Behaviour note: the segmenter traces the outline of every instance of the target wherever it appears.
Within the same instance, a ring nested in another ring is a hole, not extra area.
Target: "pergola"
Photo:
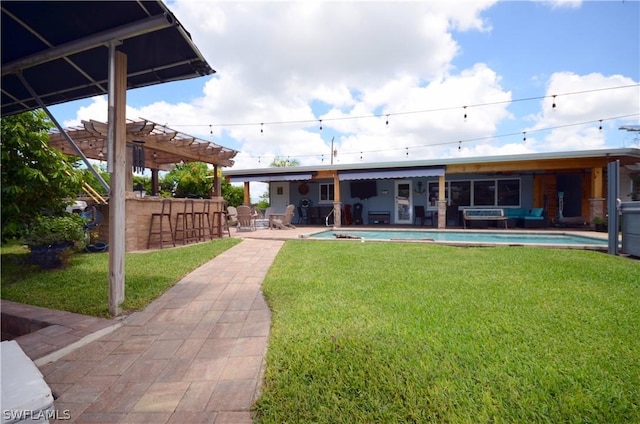
[[[202,162],[218,166],[228,167],[234,164],[233,159],[238,152],[232,149],[176,131],[167,127],[145,119],[134,121],[128,121],[126,125],[126,141],[128,145],[144,148],[144,168],[169,171],[173,164],[181,162]],[[81,126],[64,129],[87,158],[97,160],[106,160],[108,145],[107,143],[108,127],[107,123],[92,120],[82,122]],[[68,143],[66,138],[58,131],[50,133],[49,145],[67,154],[76,154],[75,149]]]

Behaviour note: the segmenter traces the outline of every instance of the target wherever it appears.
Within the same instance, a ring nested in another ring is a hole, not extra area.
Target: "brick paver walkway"
[[[87,423],[252,423],[250,407],[259,393],[270,326],[270,312],[262,294],[261,283],[284,241],[247,239],[188,275],[145,309],[126,318],[120,327],[109,334],[78,349],[60,359],[39,367],[56,397],[55,407],[61,417],[66,410],[72,419],[66,422]]]

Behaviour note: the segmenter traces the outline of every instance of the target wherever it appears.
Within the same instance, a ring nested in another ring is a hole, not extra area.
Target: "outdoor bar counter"
[[[161,213],[163,197],[139,197],[137,192],[126,192],[125,205],[125,219],[126,223],[125,248],[126,252],[146,250],[149,234],[152,213]],[[214,212],[224,212],[224,199],[220,197],[214,197],[210,199],[195,199],[171,198],[171,223],[175,232],[177,214],[184,211],[185,200],[194,200],[194,212],[202,212],[206,200],[210,200],[210,221],[214,223]],[[102,213],[103,217],[102,223],[97,228],[99,241],[109,243],[109,209],[108,205],[97,205],[98,210]],[[160,243],[153,243],[151,249],[160,249]],[[214,238],[218,233],[214,230]],[[183,242],[176,242],[177,246]],[[156,230],[158,224],[156,219]]]

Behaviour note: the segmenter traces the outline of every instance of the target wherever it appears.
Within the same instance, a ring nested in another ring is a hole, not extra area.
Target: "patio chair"
[[[253,214],[250,207],[245,205],[237,206],[237,231],[252,231],[256,230],[255,220],[257,216]]]
[[[227,212],[228,226],[237,226],[238,222],[237,217],[238,213],[236,207],[230,206],[227,207]]]
[[[295,212],[295,205],[291,204],[287,206],[284,214],[270,214],[269,219],[269,228],[288,229],[295,229],[296,227],[292,224],[292,220],[294,216]]]

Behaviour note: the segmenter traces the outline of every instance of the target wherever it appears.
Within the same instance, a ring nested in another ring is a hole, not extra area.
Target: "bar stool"
[[[159,242],[161,250],[163,248],[165,243],[171,243],[175,248],[175,240],[171,220],[171,215],[172,203],[170,199],[163,199],[161,203],[161,213],[152,213],[149,230],[147,249],[151,247],[152,236],[159,236],[157,241]],[[154,223],[156,223],[158,228],[157,231],[154,231]],[[164,223],[165,219],[168,224],[168,230]],[[165,240],[165,235],[167,235],[169,239]]]
[[[223,237],[223,233],[225,230],[230,238],[231,236],[230,229],[228,224],[227,215],[225,211],[214,211],[213,214],[212,226],[211,230],[212,236],[214,233],[217,237],[221,238]]]
[[[203,241],[206,239],[208,233],[209,240],[213,239],[212,226],[210,215],[210,208],[211,200],[204,200],[203,205],[202,211],[194,212],[195,228],[197,232],[198,240]]]
[[[174,235],[175,241],[182,241],[183,245],[191,241],[197,241],[198,237],[194,225],[195,221],[194,214],[194,201],[191,199],[184,199],[184,211],[176,214],[175,237]]]

